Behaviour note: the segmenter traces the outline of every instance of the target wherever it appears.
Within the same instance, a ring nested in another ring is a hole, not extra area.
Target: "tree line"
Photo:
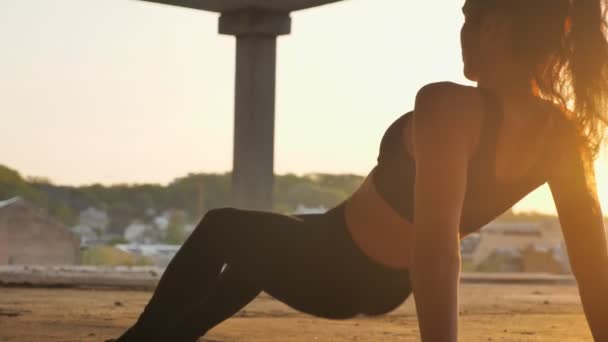
[[[231,173],[194,173],[175,179],[167,185],[153,184],[132,184],[71,186],[57,185],[45,178],[24,177],[16,171],[0,164],[0,200],[18,196],[39,207],[44,209],[52,216],[69,226],[75,224],[79,213],[89,207],[94,207],[106,211],[111,220],[109,228],[111,232],[120,233],[135,219],[140,219],[169,210],[176,209],[183,210],[187,215],[187,220],[191,222],[198,221],[206,211],[215,208],[229,206],[231,193]],[[290,174],[276,176],[274,194],[275,201],[274,210],[283,213],[292,213],[300,205],[311,207],[323,206],[329,208],[341,202],[361,184],[363,177],[351,174],[335,175],[318,173],[301,176]]]
[[[46,210],[50,215],[69,226],[76,224],[79,213],[89,207],[94,207],[106,211],[110,219],[109,230],[114,233],[122,234],[125,228],[135,219],[141,219],[170,210],[183,210],[186,214],[185,220],[192,222],[198,221],[208,209],[230,206],[231,182],[231,173],[193,173],[175,179],[167,185],[153,184],[133,184],[70,186],[56,185],[44,178],[24,177],[14,170],[0,164],[0,200],[18,196],[37,206]],[[316,173],[301,176],[290,174],[276,176],[274,194],[275,201],[274,210],[281,213],[293,213],[299,205],[330,208],[347,198],[363,182],[363,177],[352,174],[335,175],[331,174]],[[546,219],[550,216],[534,213],[516,214],[508,210],[498,220],[513,221]]]

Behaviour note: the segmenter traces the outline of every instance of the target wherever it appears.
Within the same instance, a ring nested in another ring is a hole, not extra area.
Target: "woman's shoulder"
[[[452,128],[454,124],[458,127],[466,126],[472,122],[478,122],[483,113],[483,100],[478,88],[459,84],[451,82],[438,82],[425,85],[417,92],[414,115],[420,117],[426,117],[437,122],[435,124],[448,123]]]
[[[464,140],[467,145],[471,147],[471,151],[475,151],[479,142],[484,112],[484,101],[478,88],[450,82],[438,82],[425,85],[417,92],[415,108],[413,115],[415,130],[421,134],[429,137],[452,136],[457,136]]]
[[[464,105],[478,103],[481,98],[479,88],[473,86],[469,86],[447,81],[442,82],[436,82],[427,84],[420,88],[416,97],[417,101],[428,101],[439,104],[444,103],[447,101],[455,101]]]

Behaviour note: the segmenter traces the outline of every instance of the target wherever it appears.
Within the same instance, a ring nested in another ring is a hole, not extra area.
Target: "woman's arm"
[[[414,238],[411,275],[422,341],[458,341],[458,292],[460,272],[460,256],[459,229],[463,202],[465,194],[468,163],[472,148],[471,138],[474,134],[468,134],[469,120],[455,112],[455,108],[471,109],[461,100],[472,92],[460,86],[449,84],[434,84],[424,88],[418,93],[414,114],[413,139],[416,168],[414,215]]]
[[[565,239],[572,269],[578,282],[579,290],[586,317],[596,341],[608,341],[608,255],[602,214],[597,196],[593,163],[588,154],[581,149],[574,139],[567,139],[571,141],[564,149],[562,162],[549,180],[549,184],[554,200]]]

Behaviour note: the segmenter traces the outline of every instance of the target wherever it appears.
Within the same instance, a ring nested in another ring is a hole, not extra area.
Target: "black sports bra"
[[[529,193],[546,182],[553,162],[557,156],[546,151],[541,156],[525,175],[512,184],[503,184],[495,179],[495,154],[498,135],[503,119],[504,114],[498,98],[490,90],[478,88],[483,99],[484,111],[479,148],[469,163],[467,185],[461,220],[460,230],[463,235],[476,231],[507,210]],[[414,220],[414,188],[416,172],[415,167],[415,161],[406,151],[404,143],[404,126],[408,120],[412,120],[412,111],[403,115],[392,124],[385,133],[381,142],[377,165],[373,172],[373,182],[378,193],[399,215],[410,222]]]

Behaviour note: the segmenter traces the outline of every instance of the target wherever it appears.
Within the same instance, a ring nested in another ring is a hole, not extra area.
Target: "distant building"
[[[88,208],[80,212],[77,224],[71,227],[70,230],[80,238],[80,244],[85,247],[88,246],[101,245],[105,244],[107,235],[107,230],[110,220],[108,215],[105,211],[92,207],[88,207]]]
[[[476,249],[479,244],[481,237],[479,233],[472,233],[467,236],[460,241],[460,245],[461,257],[463,261],[471,261],[474,253]]]
[[[156,227],[161,231],[165,232],[167,229],[170,223],[170,218],[171,214],[170,212],[166,212],[165,214],[160,216],[154,217],[153,222]]]
[[[83,246],[87,246],[92,245],[99,244],[100,238],[99,234],[92,228],[86,225],[77,224],[69,229],[80,238],[80,244]]]
[[[570,271],[568,258],[565,251],[561,230],[556,228],[555,222],[527,222],[497,223],[493,222],[481,229],[474,249],[468,251],[468,258],[476,268],[488,260],[497,258],[509,265],[504,265],[502,271],[540,272],[555,273],[566,273]]]
[[[105,233],[109,224],[109,218],[106,212],[102,210],[93,207],[89,207],[81,212],[78,219],[78,225],[82,226],[86,226],[90,228],[100,236]]]
[[[527,247],[520,251],[521,255],[522,272],[539,273],[553,273],[557,274],[570,273],[570,269],[567,256],[562,246],[555,246],[551,248],[536,245],[528,245]]]
[[[124,239],[132,243],[142,243],[149,244],[156,243],[162,239],[163,233],[156,227],[152,225],[146,224],[136,220],[126,227],[123,235]]]
[[[15,198],[0,202],[0,264],[39,264],[43,265],[60,264],[79,264],[80,260],[79,238],[70,232],[67,227],[50,217],[44,212],[19,198]]]

